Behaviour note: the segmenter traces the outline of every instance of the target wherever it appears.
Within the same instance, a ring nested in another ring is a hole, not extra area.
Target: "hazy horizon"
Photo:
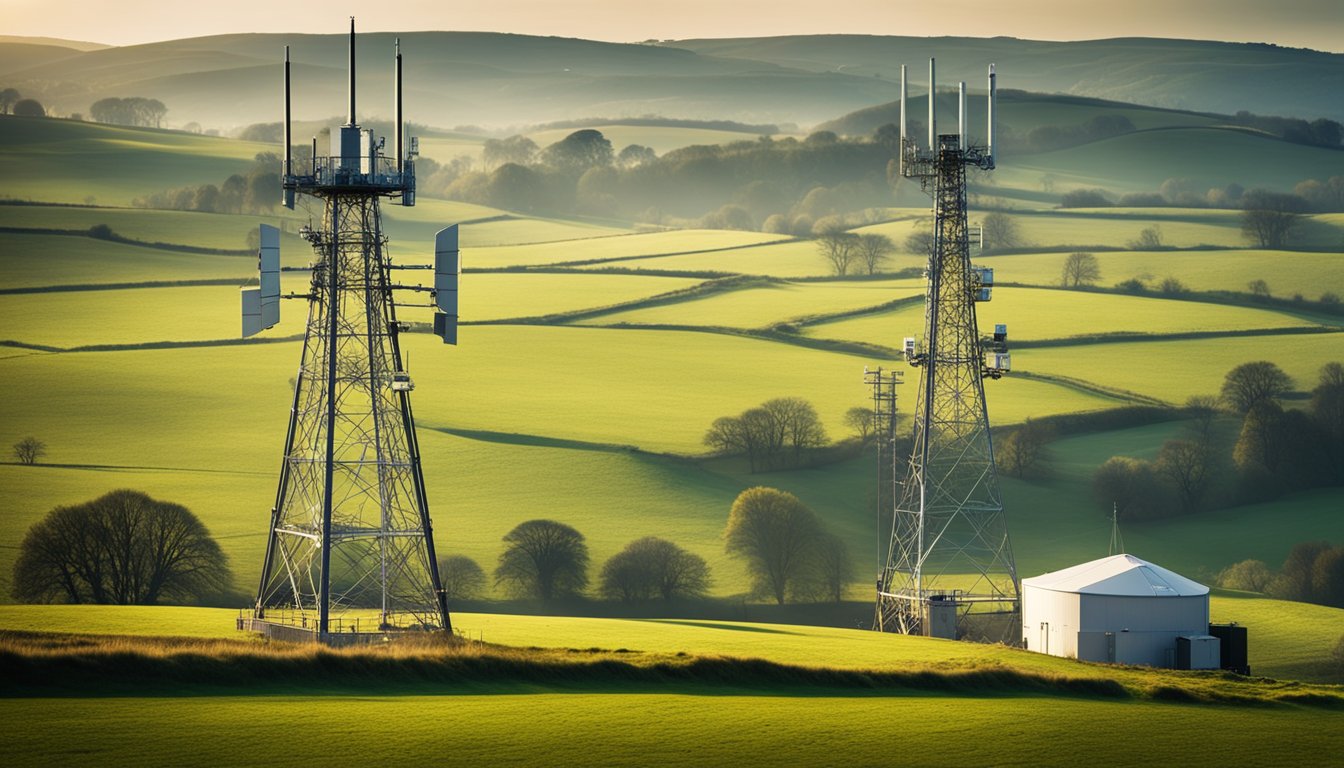
[[[1063,0],[1017,0],[997,3],[980,0],[950,0],[924,10],[877,0],[838,0],[823,17],[814,8],[745,0],[729,7],[706,0],[684,0],[675,7],[630,9],[624,0],[578,0],[561,6],[546,0],[501,0],[482,8],[452,8],[422,0],[410,0],[376,16],[360,5],[300,1],[281,6],[259,0],[241,0],[221,6],[185,5],[165,0],[126,0],[113,6],[88,0],[0,0],[0,15],[7,35],[54,38],[119,46],[231,33],[339,33],[348,14],[357,15],[360,31],[476,31],[579,38],[615,42],[635,42],[652,39],[730,38],[825,34],[981,37],[1005,36],[1031,40],[1074,41],[1135,37],[1260,43],[1344,53],[1344,7],[1335,0],[1286,0],[1272,5],[1253,0],[1199,0],[1177,4],[1154,0],[1136,0],[1121,7],[1083,5]]]

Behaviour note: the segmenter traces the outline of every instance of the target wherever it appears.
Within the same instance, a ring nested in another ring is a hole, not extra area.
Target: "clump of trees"
[[[1282,599],[1308,602],[1344,608],[1344,546],[1334,545],[1324,541],[1307,541],[1293,546],[1278,572],[1269,568],[1263,561],[1251,559],[1230,565],[1219,573],[1216,580],[1220,587],[1267,594]]]
[[[161,127],[163,118],[169,109],[157,99],[139,97],[119,98],[112,97],[102,99],[93,103],[90,108],[89,115],[96,122],[137,127]]]
[[[1306,408],[1288,410],[1279,401],[1293,390],[1293,380],[1276,365],[1265,360],[1239,365],[1226,374],[1220,398],[1192,398],[1185,409],[1193,418],[1183,437],[1165,442],[1153,462],[1116,455],[1103,464],[1093,474],[1093,489],[1098,502],[1109,513],[1114,504],[1122,519],[1146,519],[1198,512],[1223,503],[1251,503],[1275,498],[1291,490],[1344,484],[1344,365],[1334,361],[1324,366]],[[1230,445],[1216,440],[1211,425],[1220,407],[1242,419],[1237,439]],[[1229,475],[1235,482],[1222,482]]]
[[[837,602],[842,598],[844,586],[852,579],[852,565],[844,543],[825,529],[817,515],[792,494],[768,487],[754,487],[744,491],[734,500],[724,534],[727,552],[746,561],[754,595],[772,598],[781,606],[791,597],[797,600],[829,599]]]
[[[1135,126],[1127,116],[1117,113],[1107,113],[1095,116],[1084,123],[1072,126],[1044,125],[1038,126],[1029,131],[1021,141],[1011,138],[1010,143],[1017,145],[1019,149],[1030,152],[1049,152],[1120,135],[1135,131]]]
[[[267,213],[273,211],[280,201],[280,156],[266,151],[255,156],[253,163],[245,172],[231,175],[220,184],[208,184],[171,189],[135,198],[131,205],[144,208],[222,213]]]
[[[0,90],[0,114],[11,114],[15,116],[30,117],[46,117],[46,110],[38,100],[30,98],[24,98],[16,88],[8,87]]]
[[[745,229],[763,229],[810,238],[817,220],[891,202],[891,184],[884,173],[894,149],[876,138],[842,139],[823,131],[802,141],[766,137],[727,144],[684,147],[659,156],[647,147],[632,144],[618,151],[600,131],[584,128],[542,148],[522,135],[487,141],[483,149],[481,169],[464,169],[440,189],[434,180],[421,188],[455,199],[528,212],[621,216],[657,224],[676,223]]]
[[[495,583],[514,597],[539,599],[543,601],[578,596],[588,584],[589,554],[584,536],[572,527],[552,520],[537,519],[521,523],[502,538],[507,548],[501,553],[495,572]]]
[[[219,597],[231,588],[232,580],[226,557],[200,520],[184,506],[154,499],[139,491],[117,490],[80,505],[56,507],[26,532],[14,567],[13,596],[21,602],[46,603],[155,604],[161,601],[200,602]]]
[[[787,397],[771,399],[736,416],[724,417],[715,420],[703,438],[703,443],[723,455],[746,455],[752,472],[793,467],[803,464],[811,452],[826,445],[828,441],[827,434],[813,405],[803,398]]]
[[[703,597],[711,583],[709,569],[703,558],[688,551],[669,541],[657,537],[649,536],[632,541],[620,552],[610,558],[603,566],[600,577],[600,591],[604,597],[625,602],[645,601],[658,598],[668,602],[678,599]]]
[[[18,462],[25,465],[34,465],[46,452],[46,444],[42,441],[31,435],[20,440],[13,445],[13,454]]]

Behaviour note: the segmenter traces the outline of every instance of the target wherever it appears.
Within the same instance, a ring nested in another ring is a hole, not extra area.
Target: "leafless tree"
[[[1047,464],[1049,456],[1048,443],[1055,438],[1055,430],[1048,424],[1029,418],[1024,423],[1000,440],[996,449],[997,464],[1004,473],[1017,478],[1039,477],[1047,473]]]
[[[881,267],[888,261],[897,248],[890,238],[884,235],[875,233],[866,233],[858,236],[857,247],[859,260],[869,275],[876,274]]]
[[[472,600],[482,597],[486,584],[486,574],[475,560],[463,555],[451,555],[438,560],[438,567],[441,585],[447,598],[455,600]]]
[[[836,275],[843,276],[847,274],[850,266],[859,255],[859,236],[835,227],[831,227],[822,232],[817,239],[818,246],[822,256]]]
[[[1221,391],[1222,400],[1231,408],[1240,413],[1245,413],[1258,404],[1278,398],[1292,390],[1293,380],[1280,368],[1270,361],[1257,361],[1240,364],[1226,374]]]
[[[153,499],[139,491],[119,490],[82,504],[56,508],[26,532],[15,567],[13,594],[20,601],[116,604],[154,604],[162,600],[195,601],[223,594],[233,582],[225,556],[200,520],[183,506]]]
[[[32,436],[27,436],[13,445],[13,452],[17,460],[22,464],[33,465],[46,453],[46,444]]]
[[[1155,465],[1156,471],[1170,483],[1175,490],[1183,511],[1188,513],[1202,510],[1212,479],[1212,458],[1206,445],[1190,440],[1168,440],[1162,445]]]
[[[552,520],[539,519],[522,522],[502,538],[507,547],[500,557],[495,573],[496,584],[515,596],[537,598],[544,601],[580,594],[588,583],[587,570],[589,558],[584,536],[572,527]]]
[[[1093,284],[1101,278],[1099,263],[1093,254],[1085,252],[1076,252],[1069,255],[1064,263],[1061,282],[1064,287],[1076,287]]]
[[[1243,208],[1241,219],[1243,237],[1260,248],[1275,249],[1286,246],[1300,223],[1307,208],[1306,201],[1295,195],[1274,193],[1261,190],[1252,190],[1244,195],[1242,200]]]
[[[1003,250],[1021,246],[1022,242],[1016,221],[1004,213],[995,212],[987,215],[982,222],[984,245],[986,250]]]

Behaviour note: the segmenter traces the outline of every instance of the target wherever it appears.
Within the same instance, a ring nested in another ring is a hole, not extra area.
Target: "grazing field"
[[[1296,293],[1314,301],[1325,291],[1339,292],[1344,289],[1344,259],[1339,254],[1256,250],[1232,250],[1228,251],[1138,252],[1095,252],[1101,276],[1097,284],[1109,286],[1136,278],[1155,290],[1166,277],[1176,277],[1191,291],[1215,290],[1247,293],[1250,281],[1266,280],[1273,297],[1290,298]],[[1066,254],[1060,253],[977,256],[976,262],[995,269],[996,281],[1059,286]]]
[[[210,137],[165,130],[137,129],[61,120],[9,116],[4,122],[6,145],[3,155],[6,181],[3,195],[10,198],[80,204],[95,201],[101,205],[127,206],[135,197],[175,187],[209,183],[218,184],[232,174],[245,171],[257,153],[275,151],[272,145]]]
[[[591,267],[597,269],[613,266],[636,269],[661,269],[651,265],[662,261],[651,257],[659,254],[688,253],[704,251],[724,251],[786,239],[782,236],[759,233],[717,230],[675,230],[671,231],[633,234],[617,237],[602,237],[564,242],[514,245],[472,249],[467,266],[474,268],[487,268],[546,265],[595,260],[605,262]]]
[[[15,765],[88,760],[99,764],[252,762],[229,742],[239,728],[260,741],[284,741],[289,748],[264,755],[266,765],[306,764],[322,744],[310,729],[281,728],[295,718],[357,720],[361,727],[345,732],[342,747],[411,759],[441,749],[441,728],[461,733],[438,761],[447,764],[580,762],[594,765],[750,763],[767,749],[779,765],[865,762],[872,754],[864,734],[889,725],[893,710],[912,731],[907,747],[933,757],[919,764],[1068,765],[1114,753],[1115,745],[1156,717],[1165,724],[1135,749],[1145,761],[1200,763],[1210,758],[1276,762],[1329,754],[1344,747],[1337,688],[1086,664],[1006,648],[827,628],[667,619],[642,621],[454,614],[462,634],[504,646],[442,651],[388,648],[335,653],[231,641],[74,640],[6,635],[6,664],[29,680],[35,666],[68,653],[80,659],[82,685],[74,695],[59,661],[37,686],[0,700],[0,709],[13,724],[2,740]],[[230,637],[233,611],[165,608],[0,606],[0,630]],[[1250,598],[1217,598],[1215,618],[1236,616],[1252,626],[1251,667],[1269,673],[1308,644],[1315,649],[1340,611]],[[946,750],[948,725],[993,729],[999,736]],[[142,672],[134,690],[126,690],[124,666],[130,658]],[[212,670],[187,683],[180,675],[192,666]],[[394,677],[361,671],[396,666]],[[1286,630],[1256,631],[1264,621]]]
[[[832,274],[831,267],[822,257],[815,242],[808,240],[789,240],[783,242],[762,244],[711,252],[664,256],[620,263],[621,266],[652,270],[705,270],[787,278],[828,276]],[[887,268],[892,271],[922,264],[916,257],[899,254],[889,262]]]
[[[1105,371],[1105,380],[1113,386],[1179,404],[1195,394],[1216,394],[1227,371],[1244,362],[1267,360],[1277,364],[1294,379],[1299,389],[1309,390],[1316,385],[1321,365],[1344,357],[1343,336],[1337,333],[1300,336],[1274,336],[1201,339],[1193,341],[1160,341],[1027,349],[1014,356],[1014,366],[1035,373],[1087,376],[1087,371]]]
[[[159,281],[238,278],[239,284],[257,271],[255,259],[241,256],[194,254],[105,241],[79,236],[14,234],[4,233],[0,235],[0,286],[7,289],[60,285],[78,285]],[[293,249],[286,253],[282,247],[282,259],[289,263]]]
[[[857,310],[912,296],[923,295],[923,286],[919,280],[874,280],[849,282],[777,283],[762,287],[720,293],[693,301],[605,314],[581,321],[585,324],[674,325],[721,326],[739,328],[756,328],[770,326],[796,318]]]
[[[121,208],[27,205],[0,205],[0,227],[70,230],[86,230],[101,223],[109,226],[116,235],[136,241],[242,251],[246,248],[247,236],[261,223],[276,225],[275,216],[240,214],[229,215],[195,212]]]
[[[1155,191],[1165,179],[1172,178],[1175,169],[1198,190],[1235,183],[1250,188],[1256,186],[1290,189],[1303,179],[1322,178],[1322,169],[1339,168],[1339,153],[1327,148],[1296,145],[1249,131],[1233,128],[1177,127],[1134,132],[1057,151],[1011,157],[1003,164],[1007,172],[995,171],[996,184],[1022,188],[1038,187],[1042,174],[1052,174],[1059,192],[1080,186],[1098,187],[1114,192]]]
[[[1308,327],[1316,325],[1285,313],[1268,310],[1108,294],[1011,287],[995,288],[991,302],[977,305],[980,326],[988,332],[994,323],[1007,323],[1010,341],[1055,339],[1125,333],[1158,334]],[[922,303],[892,311],[807,326],[806,334],[820,338],[860,341],[897,347],[904,336],[918,336],[925,318]],[[1019,353],[1028,359],[1033,350],[1023,350]]]

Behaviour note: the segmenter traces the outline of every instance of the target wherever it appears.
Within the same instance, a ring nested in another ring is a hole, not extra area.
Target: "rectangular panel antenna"
[[[434,297],[437,310],[434,321],[436,333],[448,344],[456,344],[458,315],[458,293],[461,264],[458,242],[458,224],[439,230],[435,239],[435,268]]]
[[[269,328],[279,323],[280,281],[280,243],[279,230],[273,226],[261,224],[259,258],[261,317],[265,328]]]

